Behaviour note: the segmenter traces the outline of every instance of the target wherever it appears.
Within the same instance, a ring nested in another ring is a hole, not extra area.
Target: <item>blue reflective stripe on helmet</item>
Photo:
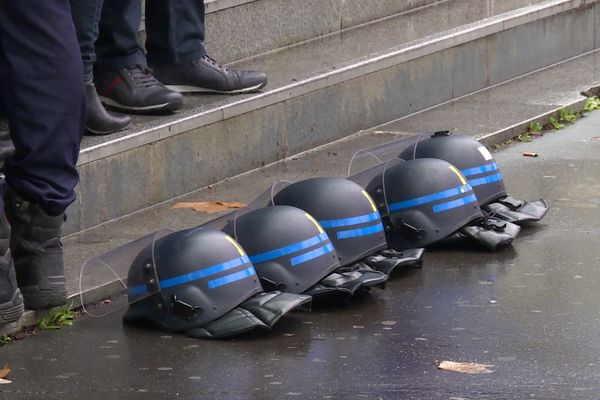
[[[466,177],[479,174],[498,170],[498,166],[494,161],[493,163],[484,165],[477,167],[461,170],[461,173]]]
[[[388,208],[391,212],[414,207],[436,201],[445,199],[454,196],[465,193],[472,190],[471,185],[467,184],[444,191],[428,195],[413,199],[390,204]]]
[[[319,243],[322,243],[330,239],[324,231],[323,233],[300,242],[277,249],[255,255],[249,257],[252,263],[256,264],[268,261],[303,250],[313,246]]]
[[[314,259],[326,254],[331,253],[334,249],[332,244],[328,243],[327,245],[321,247],[307,252],[295,257],[291,258],[290,262],[292,266],[296,266],[303,263]]]
[[[186,274],[163,280],[160,281],[160,287],[164,289],[196,280],[204,278],[208,276],[216,274],[241,266],[250,262],[247,256],[243,256],[238,258],[216,265],[196,271]]]
[[[127,291],[128,291],[128,296],[139,296],[148,293],[148,291],[146,285],[141,285],[137,286],[129,287]]]
[[[370,222],[376,221],[381,218],[379,212],[375,212],[370,214],[340,219],[328,220],[319,221],[319,222],[323,228],[333,228],[354,225]]]
[[[491,175],[475,179],[469,180],[470,185],[474,187],[479,186],[485,184],[493,183],[499,181],[503,179],[502,175],[499,173]]]
[[[475,195],[471,195],[464,197],[444,203],[438,204],[433,206],[433,213],[439,213],[445,211],[462,206],[466,205],[473,202],[477,202],[477,199]]]
[[[213,289],[225,285],[247,278],[252,276],[256,274],[255,270],[252,266],[246,269],[233,274],[227,275],[226,276],[209,281],[208,284],[209,289]]]
[[[357,229],[341,231],[337,232],[336,236],[339,239],[344,239],[357,237],[369,235],[377,233],[383,231],[383,224],[379,222],[379,224]]]

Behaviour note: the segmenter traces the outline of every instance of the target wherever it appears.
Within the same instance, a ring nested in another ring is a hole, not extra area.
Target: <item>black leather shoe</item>
[[[86,133],[94,135],[105,135],[126,129],[131,125],[131,118],[126,115],[110,113],[105,109],[100,100],[96,91],[95,85],[89,82],[86,86],[87,114],[86,125]]]
[[[104,104],[121,111],[139,113],[166,113],[175,111],[181,108],[183,101],[182,95],[167,88],[153,76],[152,71],[145,66],[137,65],[130,65],[120,70],[96,73],[94,80],[101,100]]]
[[[265,73],[256,71],[243,71],[231,70],[226,68],[208,56],[205,56],[186,64],[157,66],[154,69],[156,77],[168,88],[179,92],[200,92],[233,94],[257,91],[266,86],[267,82],[267,78]]]

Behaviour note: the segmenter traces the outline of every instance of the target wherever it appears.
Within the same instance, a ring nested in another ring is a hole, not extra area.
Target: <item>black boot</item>
[[[8,188],[5,201],[5,211],[12,228],[12,233],[10,241],[10,248],[13,256],[18,285],[24,298],[25,307],[32,309],[39,309],[62,305],[67,302],[64,269],[62,244],[60,240],[61,231],[64,215],[56,216],[49,216],[37,205],[23,199]]]
[[[86,123],[86,132],[95,135],[105,135],[126,129],[131,125],[131,119],[128,115],[110,113],[105,109],[98,96],[94,83],[86,83],[87,116]]]
[[[20,291],[18,287],[14,268],[9,247],[10,235],[10,227],[4,213],[0,213],[0,325],[17,321],[22,315],[24,310],[23,299]]]

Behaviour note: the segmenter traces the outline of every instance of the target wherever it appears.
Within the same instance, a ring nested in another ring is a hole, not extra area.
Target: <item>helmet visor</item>
[[[79,286],[80,299],[83,310],[93,317],[101,317],[127,308],[130,303],[137,302],[157,293],[161,290],[158,285],[153,283],[158,282],[155,272],[154,251],[154,245],[157,240],[175,231],[166,227],[153,233],[85,261],[80,271]],[[149,264],[149,268],[140,267],[140,273],[147,273],[147,284],[140,284],[140,282],[128,282],[128,275],[134,262],[140,262]],[[147,259],[141,260],[143,256],[143,251]]]
[[[363,171],[368,170],[380,164],[383,164],[391,160],[398,158],[403,151],[411,147],[415,148],[419,141],[428,137],[425,133],[421,135],[414,135],[405,137],[389,142],[381,144],[368,148],[360,150],[353,155],[349,164],[347,174],[349,177],[354,176]]]

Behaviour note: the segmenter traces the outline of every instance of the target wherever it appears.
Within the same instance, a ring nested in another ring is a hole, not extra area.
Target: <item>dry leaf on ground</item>
[[[213,202],[216,204],[218,204],[224,206],[228,208],[241,208],[246,207],[246,204],[239,202],[215,201]]]
[[[187,202],[177,203],[173,205],[172,209],[184,209],[188,208],[199,212],[210,213],[214,213],[226,211],[230,209],[234,209],[246,207],[245,203],[237,202],[215,201],[208,201],[206,202]]]
[[[4,379],[11,371],[11,370],[8,364],[7,363],[4,367],[0,368],[0,379]]]
[[[454,372],[475,374],[490,373],[495,371],[488,369],[494,365],[481,364],[475,363],[467,363],[448,361],[442,361],[438,363],[438,368],[441,369]]]

